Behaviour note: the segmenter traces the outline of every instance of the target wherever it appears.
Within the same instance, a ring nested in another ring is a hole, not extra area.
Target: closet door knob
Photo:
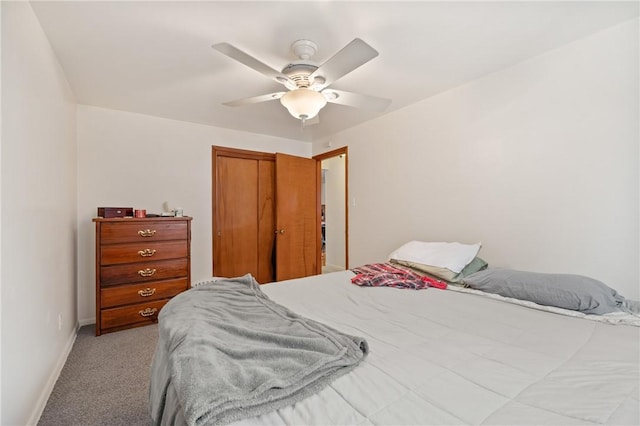
[[[284,229],[280,229],[279,233],[280,231],[280,234],[284,234],[285,232],[285,230]]]

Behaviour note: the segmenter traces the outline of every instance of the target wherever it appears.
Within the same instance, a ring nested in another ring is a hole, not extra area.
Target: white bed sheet
[[[296,404],[265,415],[236,423],[244,425],[309,424],[333,425],[348,424],[402,425],[496,424],[511,425],[640,424],[640,328],[626,325],[613,325],[538,310],[468,293],[436,289],[416,290],[359,287],[349,283],[353,273],[346,271],[271,284],[260,287],[270,298],[300,314],[325,323],[344,332],[365,337],[371,347],[366,360],[352,372],[340,378],[321,392]]]

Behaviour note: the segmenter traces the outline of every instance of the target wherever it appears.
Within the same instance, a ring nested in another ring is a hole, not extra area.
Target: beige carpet
[[[111,426],[124,425],[147,425],[151,423],[148,411],[148,387],[150,366],[157,339],[157,324],[103,335],[99,337],[95,337],[95,325],[80,327],[77,338],[38,424],[43,426],[52,425],[107,425]]]

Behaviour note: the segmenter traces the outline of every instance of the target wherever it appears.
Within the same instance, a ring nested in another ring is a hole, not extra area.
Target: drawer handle
[[[157,308],[147,308],[143,310],[141,310],[139,311],[139,315],[141,315],[143,317],[149,317],[155,315],[157,311]]]
[[[143,297],[147,297],[151,296],[156,292],[156,288],[146,288],[138,291],[138,294]]]
[[[143,257],[148,257],[153,256],[156,252],[156,250],[147,248],[147,249],[138,251],[138,254]]]
[[[141,237],[149,237],[153,236],[156,232],[156,230],[146,229],[142,230],[139,230],[138,233]]]
[[[138,271],[138,274],[143,277],[149,277],[155,274],[156,270],[157,269],[152,269],[146,268],[146,269]]]

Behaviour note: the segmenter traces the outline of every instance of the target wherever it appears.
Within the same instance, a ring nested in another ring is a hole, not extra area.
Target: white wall
[[[74,340],[77,322],[76,309],[76,171],[75,100],[61,68],[29,4],[25,2],[2,2],[2,200],[2,289],[2,416],[0,423],[4,425],[19,425],[32,424],[37,420]]]
[[[639,118],[638,20],[635,19],[395,112],[330,138],[333,147],[349,145],[349,192],[356,205],[350,207],[350,264],[354,265],[383,260],[396,247],[410,240],[483,242],[481,254],[491,265],[543,272],[575,273],[600,279],[629,298],[639,299]],[[314,154],[329,150],[324,142],[314,145]]]
[[[78,312],[81,324],[92,323],[95,319],[95,227],[92,220],[97,214],[96,208],[100,206],[114,206],[144,208],[149,213],[160,213],[165,200],[173,207],[183,207],[185,215],[193,217],[191,255],[192,281],[212,277],[212,198],[211,151],[213,145],[267,152],[279,152],[307,157],[311,155],[311,143],[283,139],[131,113],[80,105],[78,105],[78,117]]]

